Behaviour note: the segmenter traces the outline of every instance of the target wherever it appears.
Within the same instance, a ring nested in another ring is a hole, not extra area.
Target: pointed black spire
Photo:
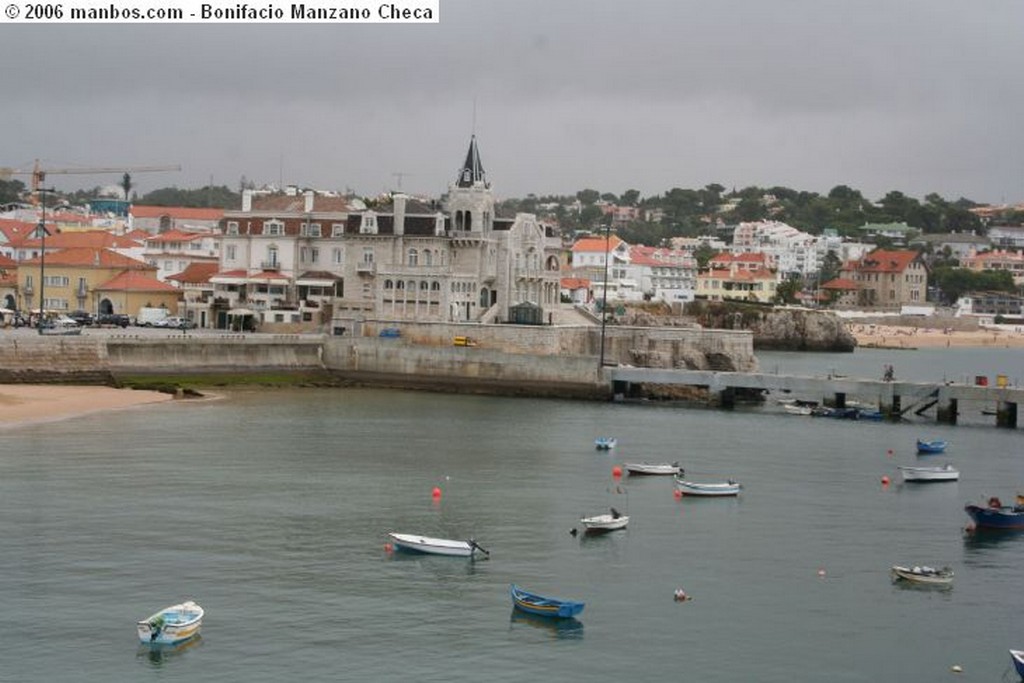
[[[457,182],[457,186],[465,188],[471,187],[478,182],[485,182],[485,173],[481,162],[475,136],[473,134],[464,164],[459,173]]]

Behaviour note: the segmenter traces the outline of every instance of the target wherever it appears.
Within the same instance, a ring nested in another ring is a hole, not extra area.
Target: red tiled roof
[[[306,213],[304,195],[276,195],[272,196],[258,196],[253,198],[252,205],[252,212],[301,213]],[[313,212],[348,212],[353,210],[346,198],[342,197],[332,197],[320,195],[314,195]]]
[[[600,252],[602,253],[606,251],[606,241],[603,237],[599,238],[588,237],[579,239],[573,245],[572,252]],[[613,234],[607,242],[607,251],[614,251],[623,241]]]
[[[567,277],[565,278],[561,278],[561,287],[567,289],[576,289],[589,288],[591,283],[589,279],[585,278],[571,278]]]
[[[733,254],[729,252],[724,252],[716,255],[709,260],[709,264],[749,263],[765,264],[766,260],[765,254],[761,252],[749,252],[738,254]]]
[[[858,282],[845,278],[835,278],[820,285],[822,289],[833,290],[855,290],[861,288]]]
[[[189,264],[184,271],[167,277],[166,279],[189,284],[201,284],[208,283],[211,277],[217,274],[218,263],[194,263]]]
[[[138,242],[130,238],[119,236],[104,230],[82,231],[60,232],[47,236],[46,245],[48,253],[51,249],[63,249],[86,248],[95,249],[132,248],[140,246]],[[41,247],[41,240],[37,239],[25,240],[24,247]]]
[[[237,270],[224,271],[222,272],[214,273],[214,276],[225,277],[239,278],[243,278],[247,276],[247,271],[244,269],[235,269]]]
[[[4,254],[0,254],[0,269],[16,268],[18,264],[12,259]]]
[[[900,273],[907,269],[914,260],[919,258],[918,252],[906,250],[892,250],[876,249],[863,257],[857,268],[862,273]]]
[[[144,239],[148,242],[187,242],[202,238],[204,236],[199,234],[186,232],[179,230],[171,230],[157,235],[151,236],[147,235]]]
[[[46,265],[89,268],[124,268],[138,270],[157,270],[144,262],[133,259],[116,252],[100,248],[70,248],[46,254]],[[40,263],[39,257],[22,262],[26,266]]]
[[[179,290],[175,287],[137,270],[129,270],[119,274],[107,282],[94,288],[98,290],[134,291],[139,292],[178,292]]]
[[[179,220],[219,221],[224,215],[224,209],[212,208],[174,207],[152,206],[142,206],[132,205],[129,210],[130,214],[136,218],[159,218],[166,216]]]
[[[31,233],[35,228],[37,224],[33,222],[23,221],[11,219],[0,219],[0,231],[6,238],[8,243],[13,246],[18,247],[22,246],[28,239]]]

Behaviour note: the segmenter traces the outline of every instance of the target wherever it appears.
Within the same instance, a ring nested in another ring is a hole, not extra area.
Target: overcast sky
[[[437,196],[452,182],[475,129],[487,175],[499,197],[571,193],[586,187],[617,194],[634,187],[645,196],[717,182],[729,188],[780,185],[823,193],[845,183],[876,200],[893,188],[919,198],[930,192],[994,203],[1024,201],[1024,3],[1019,0],[669,0],[441,0],[439,25],[0,25],[0,166],[30,168],[36,157],[48,168],[181,164],[182,171],[133,175],[140,194],[164,186],[198,187],[212,181],[237,189],[240,178],[370,194],[398,187]],[[120,176],[51,175],[47,182],[67,190],[117,182]]]

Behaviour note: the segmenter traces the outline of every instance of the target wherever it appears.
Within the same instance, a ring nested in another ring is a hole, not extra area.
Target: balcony
[[[357,274],[363,274],[374,275],[376,272],[376,264],[373,262],[361,262],[357,264]]]
[[[280,271],[281,265],[279,261],[274,260],[270,261],[264,261],[260,263],[260,266],[263,271]]]

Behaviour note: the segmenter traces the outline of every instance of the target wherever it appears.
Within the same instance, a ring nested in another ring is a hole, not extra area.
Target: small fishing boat
[[[812,415],[813,408],[809,406],[793,404],[783,404],[783,409],[788,413],[793,415],[808,416]]]
[[[617,444],[617,440],[613,437],[598,437],[595,441],[595,446],[597,450],[612,450]]]
[[[894,581],[906,581],[925,585],[948,586],[952,584],[954,573],[949,567],[937,568],[926,566],[917,566],[909,567],[894,565],[891,569],[891,574]]]
[[[701,483],[689,481],[676,477],[675,480],[676,489],[684,496],[693,496],[716,497],[737,496],[740,492],[742,486],[735,481],[730,479],[725,482],[707,483]]]
[[[472,557],[477,550],[488,556],[491,554],[472,539],[464,540],[454,540],[434,538],[417,535],[389,532],[388,535],[395,549],[428,554],[463,557]]]
[[[510,594],[515,607],[527,613],[554,618],[568,618],[578,616],[583,610],[585,605],[581,602],[569,601],[546,597],[523,590],[513,583],[510,587]]]
[[[904,482],[925,482],[958,481],[961,472],[947,463],[946,465],[934,467],[922,467],[898,466]]]
[[[629,521],[629,516],[621,514],[617,509],[611,507],[611,513],[581,518],[580,522],[583,527],[585,533],[593,535],[601,534],[616,530],[625,529]]]
[[[1024,650],[1009,650],[1012,661],[1018,676],[1024,681]]]
[[[190,600],[181,604],[173,605],[163,609],[144,620],[137,623],[137,630],[140,642],[146,644],[167,645],[176,644],[198,635],[201,627],[204,611],[198,604]]]
[[[641,463],[625,463],[624,467],[630,475],[679,475],[683,474],[683,470],[678,463],[665,463],[655,464],[645,462]]]
[[[986,507],[972,504],[965,505],[965,511],[971,518],[978,529],[1010,529],[1024,530],[1024,496],[1018,495],[1016,505],[1012,506],[1004,505],[998,497],[990,498]]]
[[[918,439],[916,443],[917,451],[920,454],[934,454],[943,453],[947,446],[947,442],[943,440],[926,440]]]

